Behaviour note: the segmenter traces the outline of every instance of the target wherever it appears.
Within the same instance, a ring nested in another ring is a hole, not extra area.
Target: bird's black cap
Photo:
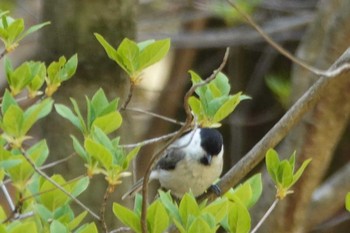
[[[222,148],[223,143],[223,139],[221,133],[217,130],[213,128],[201,128],[200,131],[201,143],[201,147],[209,154],[213,156],[214,155],[218,155],[220,152]]]

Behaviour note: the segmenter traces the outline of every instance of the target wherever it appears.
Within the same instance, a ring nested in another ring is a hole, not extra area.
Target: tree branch
[[[315,104],[329,83],[331,79],[335,78],[338,76],[330,77],[325,77],[323,76],[316,81],[309,89],[284,115],[262,139],[232,168],[224,175],[217,185],[222,191],[224,193],[237,184],[259,163],[264,159],[267,150],[276,146],[288,133],[302,118],[308,110],[310,110]],[[344,53],[329,70],[331,72],[339,66],[342,65],[338,63],[350,60],[350,47]],[[212,192],[208,192],[200,198],[208,198],[212,200],[216,197]],[[342,70],[343,73],[348,70]]]

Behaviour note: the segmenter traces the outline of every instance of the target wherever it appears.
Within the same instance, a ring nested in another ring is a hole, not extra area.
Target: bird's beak
[[[207,164],[211,164],[212,156],[209,154],[208,153],[206,157],[207,161]]]

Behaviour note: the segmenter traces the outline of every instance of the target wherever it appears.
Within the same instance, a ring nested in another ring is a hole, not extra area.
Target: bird
[[[187,192],[192,192],[195,197],[199,196],[205,192],[208,188],[212,187],[217,194],[220,191],[217,186],[213,186],[213,184],[221,175],[223,167],[223,160],[224,148],[222,135],[217,129],[211,128],[196,128],[178,139],[167,148],[164,154],[150,174],[150,181],[154,180],[158,180],[162,188],[169,191],[175,197],[180,198]],[[143,178],[134,184],[134,186],[126,193],[122,197],[122,199],[133,196],[142,189]]]

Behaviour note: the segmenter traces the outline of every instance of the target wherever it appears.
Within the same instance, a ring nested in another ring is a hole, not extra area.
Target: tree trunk
[[[64,55],[68,58],[77,52],[79,61],[77,73],[73,78],[65,83],[54,96],[56,102],[71,105],[69,97],[75,98],[85,115],[85,96],[91,97],[101,86],[109,98],[125,97],[127,88],[127,80],[115,62],[110,60],[102,47],[95,38],[93,32],[101,33],[115,48],[124,37],[134,38],[135,34],[135,17],[137,0],[124,1],[120,0],[108,0],[104,1],[88,0],[83,1],[77,0],[44,0],[43,5],[43,21],[51,21],[51,25],[44,30],[41,40],[41,49],[39,56],[43,57],[48,63]],[[56,113],[52,113],[45,123],[42,129],[44,136],[48,141],[50,152],[50,160],[53,161],[69,155],[73,152],[72,143],[69,134],[80,135],[68,122]],[[98,213],[106,186],[106,182],[100,177],[92,179],[93,192],[86,192],[81,196],[82,201]],[[75,158],[59,166],[55,166],[53,170],[66,175],[67,179],[86,173],[81,158]],[[132,137],[133,133],[132,124],[128,119],[118,133],[124,141],[126,137]],[[109,207],[106,215],[110,217],[108,222],[116,222]]]

